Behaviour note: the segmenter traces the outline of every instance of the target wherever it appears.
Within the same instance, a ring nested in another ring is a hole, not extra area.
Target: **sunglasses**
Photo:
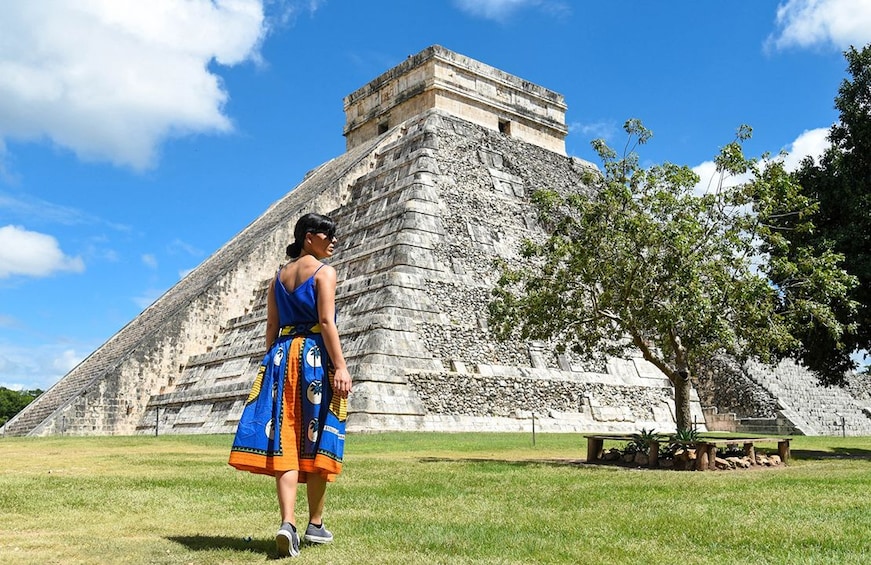
[[[325,230],[314,230],[309,232],[309,233],[318,234],[322,234],[329,240],[331,240],[336,239],[335,230],[323,231]]]

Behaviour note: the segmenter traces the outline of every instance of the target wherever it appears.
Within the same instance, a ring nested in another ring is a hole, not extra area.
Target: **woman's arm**
[[[320,327],[325,346],[335,372],[332,384],[334,393],[343,398],[347,396],[351,389],[351,380],[342,351],[337,327],[335,321],[336,314],[335,307],[336,275],[335,269],[326,264],[315,276],[317,295],[317,304]]]
[[[275,296],[275,283],[274,279],[268,288],[267,305],[267,321],[265,335],[266,350],[269,350],[277,338],[279,330],[279,319],[276,299]]]

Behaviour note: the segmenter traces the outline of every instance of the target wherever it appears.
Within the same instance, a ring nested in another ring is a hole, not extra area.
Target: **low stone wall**
[[[478,374],[445,373],[418,373],[409,375],[410,385],[421,399],[428,413],[441,415],[513,417],[523,419],[530,418],[532,412],[545,415],[557,412],[573,413],[594,412],[598,406],[621,407],[620,421],[648,422],[656,419],[653,407],[662,404],[672,393],[667,389],[610,385],[602,383],[550,380],[516,377],[491,377]],[[608,419],[616,418],[612,414]]]

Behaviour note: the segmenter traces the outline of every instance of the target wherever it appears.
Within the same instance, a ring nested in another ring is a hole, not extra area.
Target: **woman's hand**
[[[333,375],[332,383],[333,393],[341,398],[346,398],[351,390],[352,383],[350,374],[346,367],[340,369],[336,369]]]

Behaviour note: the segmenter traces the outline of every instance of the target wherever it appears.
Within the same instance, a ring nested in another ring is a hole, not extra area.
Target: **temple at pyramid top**
[[[439,109],[473,123],[564,155],[567,130],[565,123],[566,104],[562,95],[434,44],[411,57],[344,98],[346,149],[351,149],[384,133],[397,124],[431,109]]]

